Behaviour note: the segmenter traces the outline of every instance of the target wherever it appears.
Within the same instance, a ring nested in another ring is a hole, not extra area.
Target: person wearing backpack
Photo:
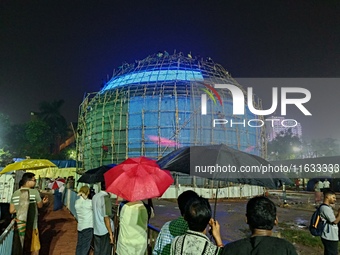
[[[336,216],[331,206],[334,206],[336,199],[335,193],[331,190],[325,190],[324,195],[323,205],[319,208],[321,218],[325,220],[326,223],[321,235],[321,240],[323,244],[324,248],[324,255],[338,255],[338,243],[339,239],[338,234],[338,225],[336,224],[340,222],[340,207]]]

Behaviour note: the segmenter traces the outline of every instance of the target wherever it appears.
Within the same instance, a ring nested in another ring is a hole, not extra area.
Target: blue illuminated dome
[[[131,64],[126,63],[119,67],[113,76],[99,92],[87,96],[80,106],[78,138],[77,143],[79,159],[86,170],[102,165],[121,162],[127,158],[143,155],[152,158],[157,159],[182,146],[194,145],[219,144],[223,143],[237,149],[250,152],[257,155],[263,155],[264,149],[262,143],[264,136],[264,129],[247,125],[238,125],[230,126],[230,119],[241,122],[240,118],[232,115],[232,97],[228,89],[214,89],[214,84],[233,84],[244,90],[230,75],[222,66],[216,63],[210,58],[191,57],[182,53],[175,53],[171,55],[166,52],[160,52]],[[251,113],[246,105],[243,118],[245,122],[251,119],[260,118]],[[207,95],[206,115],[202,115],[202,94]],[[228,120],[228,124],[213,127],[212,123],[214,119]],[[261,109],[257,102],[253,102],[254,106]]]

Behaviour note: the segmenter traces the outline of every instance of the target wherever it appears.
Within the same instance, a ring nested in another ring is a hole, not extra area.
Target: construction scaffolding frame
[[[216,89],[221,99],[221,103],[216,101],[215,94],[207,90],[206,84],[212,86],[216,84],[233,84],[245,92],[241,85],[237,83],[225,69],[210,58],[205,59],[196,57],[186,56],[182,53],[169,54],[165,52],[160,52],[131,64],[124,63],[106,84],[100,92],[87,94],[79,108],[79,113],[77,143],[77,156],[80,163],[78,167],[86,170],[107,164],[119,163],[129,157],[142,156],[158,159],[179,147],[193,145],[219,144],[224,143],[234,148],[261,156],[266,156],[265,131],[264,127],[254,127],[247,125],[248,120],[263,120],[263,117],[254,115],[245,106],[245,115],[241,116],[232,115],[233,99],[229,90],[221,89]],[[201,97],[202,93],[210,93],[207,103],[207,115],[201,115]],[[214,119],[222,119],[229,120],[227,124],[212,126]],[[258,109],[262,109],[261,100],[253,98],[253,105]],[[230,126],[230,119],[239,124],[244,121],[245,125],[238,124]]]

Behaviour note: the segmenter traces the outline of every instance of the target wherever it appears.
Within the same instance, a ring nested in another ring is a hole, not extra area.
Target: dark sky
[[[78,107],[85,93],[98,91],[103,81],[112,76],[112,71],[124,62],[130,63],[137,59],[142,59],[160,50],[167,50],[170,54],[175,50],[211,58],[216,62],[222,64],[234,77],[261,78],[340,78],[340,1],[299,1],[295,0],[241,1],[184,0],[176,1],[98,1],[55,0],[33,1],[0,0],[0,111],[8,115],[13,122],[20,123],[28,120],[30,111],[38,111],[39,102],[64,99],[65,103],[62,112],[68,121],[77,121]],[[339,132],[340,118],[337,112],[340,107],[338,98],[340,94],[339,79],[328,80],[329,84],[323,80],[311,79],[309,83],[305,79],[302,87],[309,88],[313,96],[307,106],[314,116],[308,118],[300,115],[292,116],[302,123],[305,137],[325,137],[340,138]],[[272,91],[270,86],[253,85],[255,93],[266,101],[266,91]]]

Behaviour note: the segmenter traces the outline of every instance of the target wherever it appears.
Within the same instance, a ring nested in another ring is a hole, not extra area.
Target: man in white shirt
[[[322,199],[322,198],[323,182],[320,180],[318,180],[315,185],[315,205],[317,205],[321,203]]]
[[[325,179],[323,182],[323,190],[322,191],[324,192],[330,189],[330,181],[329,183],[328,179]]]
[[[88,186],[82,186],[78,192],[79,199],[76,200],[75,205],[78,223],[77,225],[78,235],[76,250],[76,255],[88,254],[93,236],[93,216],[92,201],[88,197],[90,191]]]
[[[109,207],[105,201],[111,197],[105,190],[105,184],[103,181],[101,184],[101,190],[97,194],[93,196],[92,201],[93,213],[94,219],[93,217],[94,239],[94,255],[111,255],[112,248],[111,244],[113,244],[114,240],[113,233],[112,228],[113,230],[113,222],[111,218],[112,214],[112,208],[107,208]]]

